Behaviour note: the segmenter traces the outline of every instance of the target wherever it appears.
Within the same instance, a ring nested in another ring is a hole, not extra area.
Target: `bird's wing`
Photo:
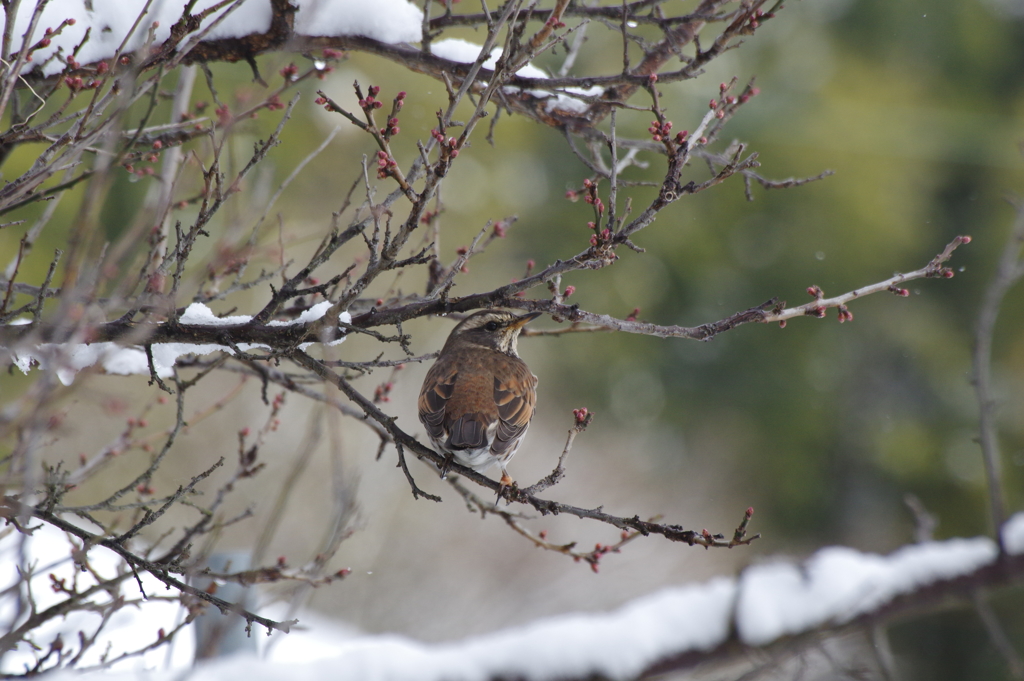
[[[498,412],[498,423],[494,439],[491,444],[491,450],[497,455],[502,455],[514,450],[517,443],[527,429],[535,411],[537,378],[531,374],[525,364],[517,365],[506,381],[495,377],[493,393]]]
[[[447,436],[445,421],[446,405],[454,392],[458,373],[452,365],[440,366],[436,362],[428,373],[421,390],[418,402],[419,417],[426,429],[429,437],[435,440],[444,440]]]

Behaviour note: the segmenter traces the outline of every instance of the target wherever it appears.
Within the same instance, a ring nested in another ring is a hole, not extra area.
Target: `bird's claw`
[[[507,473],[503,472],[502,476],[499,481],[499,487],[497,493],[497,497],[496,501],[501,499],[505,494],[505,490],[513,487],[517,484]],[[507,498],[508,503],[511,503],[511,498]]]
[[[446,457],[444,464],[441,467],[439,472],[441,480],[446,480],[449,470],[454,458],[454,457],[450,455]]]

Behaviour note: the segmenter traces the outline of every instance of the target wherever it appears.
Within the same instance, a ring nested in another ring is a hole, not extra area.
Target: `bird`
[[[465,318],[452,330],[437,359],[426,375],[418,400],[418,415],[435,450],[448,456],[448,462],[440,471],[443,479],[452,460],[482,473],[498,463],[502,473],[498,494],[514,482],[505,468],[518,449],[535,413],[537,378],[517,354],[517,341],[524,326],[542,314],[537,312],[520,315],[506,310],[495,309],[477,312]]]

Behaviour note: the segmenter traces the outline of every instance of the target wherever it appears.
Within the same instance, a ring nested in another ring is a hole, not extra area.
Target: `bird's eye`
[[[485,330],[489,332],[493,332],[498,330],[499,326],[498,322],[494,321],[489,321],[484,327]]]

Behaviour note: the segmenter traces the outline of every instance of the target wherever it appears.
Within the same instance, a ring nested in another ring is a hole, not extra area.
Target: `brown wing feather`
[[[448,429],[445,424],[446,405],[454,393],[458,373],[453,365],[435,363],[429,371],[422,387],[418,402],[419,417],[431,439],[442,440],[446,438]]]
[[[495,454],[502,455],[513,449],[516,443],[526,430],[535,411],[537,379],[529,371],[525,364],[518,363],[509,377],[504,381],[494,377],[494,400],[498,410],[498,426],[491,448]]]

